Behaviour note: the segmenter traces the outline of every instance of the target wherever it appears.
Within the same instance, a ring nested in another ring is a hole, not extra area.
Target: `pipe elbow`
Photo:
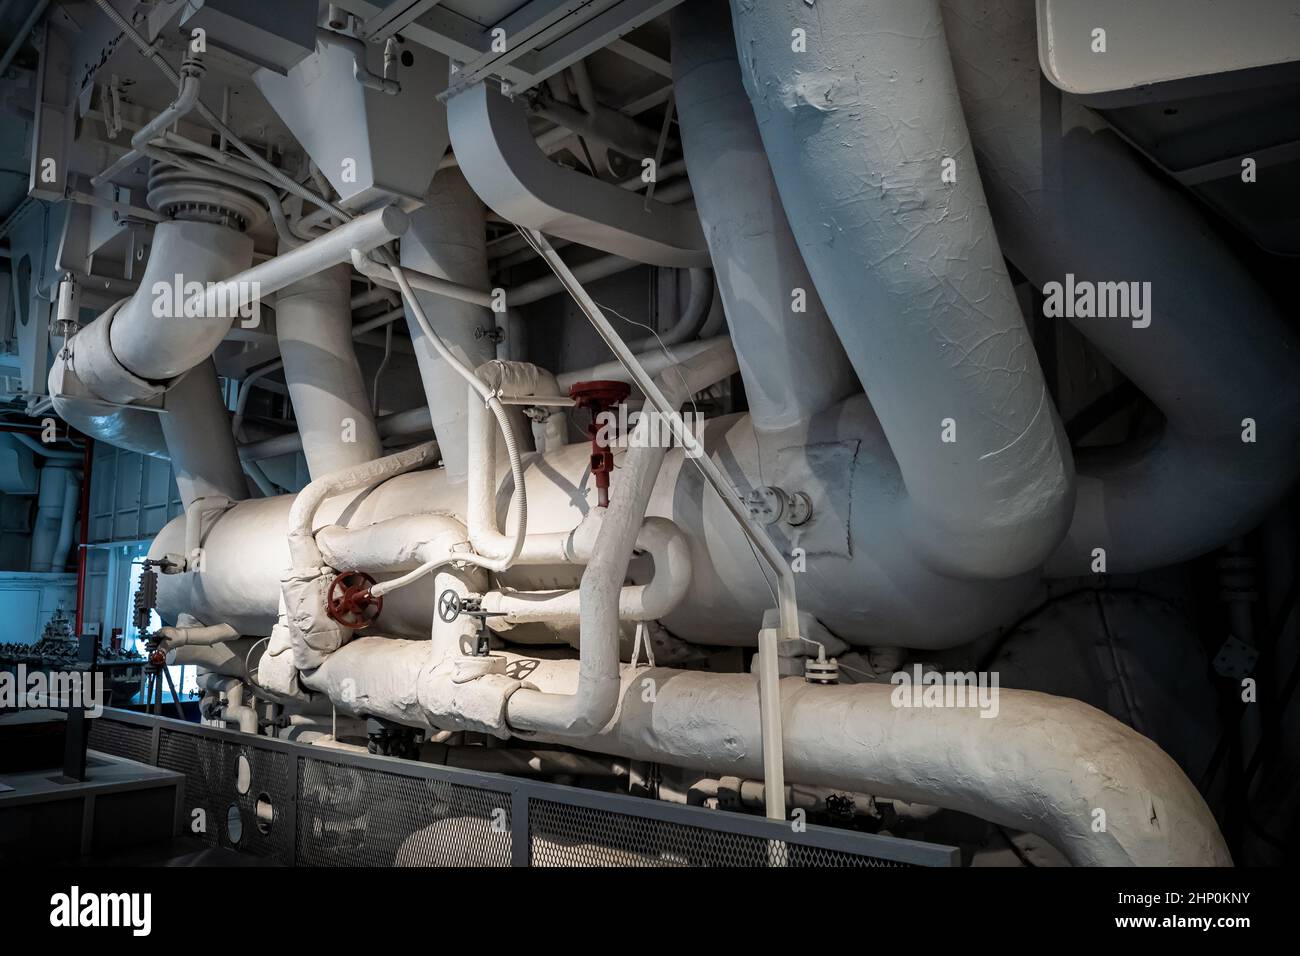
[[[660,619],[673,611],[684,598],[690,583],[692,566],[689,543],[685,535],[675,523],[666,518],[656,516],[645,519],[637,538],[636,549],[650,555],[654,564],[653,578],[643,588],[624,588],[620,602],[620,616],[625,619],[642,621]]]

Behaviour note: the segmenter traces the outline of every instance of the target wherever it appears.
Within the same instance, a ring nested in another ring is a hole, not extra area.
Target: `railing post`
[[[523,787],[515,786],[512,790],[511,817],[511,865],[515,867],[531,867],[531,845],[529,815],[529,795]]]

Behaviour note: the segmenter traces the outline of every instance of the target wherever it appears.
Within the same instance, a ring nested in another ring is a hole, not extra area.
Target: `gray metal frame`
[[[384,7],[374,0],[343,0],[339,5],[363,18],[362,34],[369,40],[378,41],[400,32],[405,38],[445,54],[461,66],[451,86],[438,97],[443,100],[491,76],[499,78],[512,93],[523,92],[678,5],[683,0],[533,0],[488,27],[428,0],[396,0]],[[509,48],[498,53],[491,49],[492,30],[504,29]],[[623,42],[628,53],[646,58],[651,56]]]
[[[501,795],[509,816],[510,866],[535,866],[532,819],[538,803],[605,815],[616,823],[650,827],[677,827],[712,840],[767,841],[781,852],[773,857],[822,854],[844,865],[960,866],[957,848],[812,825],[797,830],[788,823],[747,815],[583,789],[522,778],[308,745],[110,708],[92,723],[122,724],[150,731],[150,762],[158,765],[162,733],[186,735],[298,760],[335,765],[425,783]],[[287,857],[278,861],[291,866],[299,860],[297,817],[301,771],[297,770],[289,804],[279,809],[281,822],[296,835],[287,848]],[[610,849],[615,866],[619,851]],[[599,836],[591,836],[598,848]]]

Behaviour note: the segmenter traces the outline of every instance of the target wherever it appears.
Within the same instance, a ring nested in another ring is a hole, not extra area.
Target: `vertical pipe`
[[[673,73],[682,137],[698,207],[755,426],[763,431],[791,426],[861,390],[856,376],[828,318],[786,218],[741,77],[726,1],[699,0],[689,7],[679,7],[672,16]],[[656,345],[652,339],[629,345],[633,350]]]
[[[743,78],[789,221],[819,294],[864,386],[895,456],[907,494],[903,519],[908,539],[929,567],[956,578],[1004,578],[1034,570],[1053,551],[1068,526],[1074,491],[1072,460],[1003,259],[976,165],[950,61],[938,0],[873,0],[869,3],[804,5],[780,0],[731,0]],[[791,35],[805,30],[806,51],[792,51]]]
[[[67,463],[47,462],[40,471],[36,516],[31,539],[30,568],[35,573],[47,573],[51,571],[61,522],[69,471]]]
[[[94,440],[89,436],[83,436],[84,443],[83,456],[83,477],[81,491],[79,513],[78,550],[76,596],[75,632],[78,637],[83,633],[85,616],[85,589],[87,569],[87,548],[89,536],[90,504],[90,496],[92,476]]]
[[[456,167],[438,171],[426,198],[426,205],[410,213],[410,225],[401,245],[401,265],[477,289],[488,288],[484,207]],[[468,397],[464,379],[442,359],[408,309],[408,324],[436,434],[449,479],[463,481],[468,471],[467,429]],[[423,292],[415,293],[432,327],[455,356],[472,370],[494,358],[495,315],[487,308]]]
[[[75,472],[69,469],[66,479],[59,531],[51,562],[51,570],[61,574],[66,568],[69,553],[72,545],[80,497],[80,483]]]
[[[167,394],[161,424],[182,501],[186,508],[197,498],[219,496],[235,501],[248,497],[248,487],[239,458],[228,411],[223,400],[212,359],[207,359],[193,368],[175,383]]]
[[[341,468],[357,466],[381,456],[382,449],[352,339],[350,299],[351,265],[344,263],[321,272],[289,287],[277,298],[276,329],[287,385],[299,428],[310,475],[314,479]]]
[[[1187,191],[1156,171],[1099,120],[1045,80],[1039,67],[1035,10],[1030,3],[971,4],[945,1],[946,30],[969,128],[1002,247],[1017,267],[1039,288],[1056,281],[1058,294],[1077,281],[1144,290],[1144,316],[1044,317],[1040,321],[1068,321],[1158,407],[1166,421],[1159,435],[1112,447],[1079,449],[1077,503],[1068,535],[1045,565],[1048,576],[1088,575],[1101,548],[1110,573],[1135,573],[1191,559],[1251,530],[1291,487],[1300,468],[1300,342],[1288,322],[1295,305],[1275,302]]]

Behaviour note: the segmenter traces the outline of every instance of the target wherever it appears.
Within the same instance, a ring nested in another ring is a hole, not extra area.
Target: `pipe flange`
[[[155,164],[151,169],[146,200],[150,208],[171,219],[207,222],[226,226],[242,232],[258,227],[267,219],[268,213],[261,200],[252,194],[226,184],[205,180],[186,170]]]
[[[820,660],[813,658],[808,658],[805,662],[805,679],[808,683],[826,685],[832,685],[839,683],[839,666],[836,659]]]

